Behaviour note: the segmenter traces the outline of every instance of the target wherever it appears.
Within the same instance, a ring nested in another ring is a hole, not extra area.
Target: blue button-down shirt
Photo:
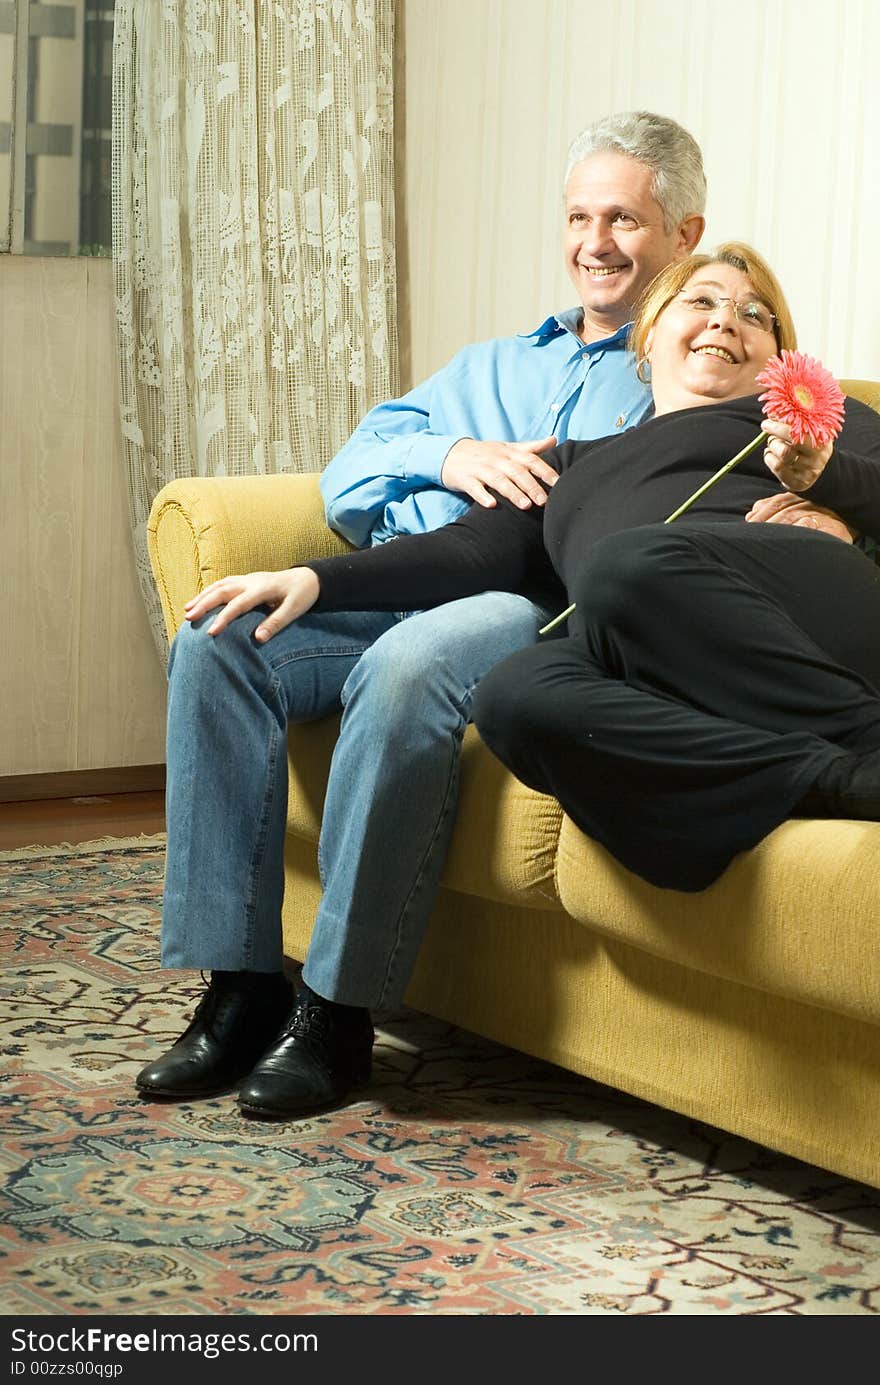
[[[464,347],[448,365],[401,398],[373,408],[323,472],[320,483],[329,525],[360,547],[396,536],[433,530],[463,514],[472,501],[441,486],[440,473],[449,449],[463,437],[492,441],[530,441],[554,435],[559,443],[569,438],[592,439],[637,425],[652,409],[650,390],[637,379],[633,354],[626,349],[627,326],[601,341],[584,344],[577,335],[583,315],[578,307],[548,318],[535,331]]]

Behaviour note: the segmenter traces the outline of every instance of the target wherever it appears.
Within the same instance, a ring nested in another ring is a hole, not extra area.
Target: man
[[[550,613],[515,593],[488,593],[406,617],[379,612],[309,615],[293,622],[285,608],[282,574],[252,574],[217,585],[226,609],[183,625],[169,662],[167,857],[162,956],[164,966],[211,969],[211,981],[190,1025],[171,1050],[137,1075],[137,1088],[145,1097],[192,1098],[227,1090],[243,1079],[238,1104],[248,1116],[295,1116],[337,1101],[369,1079],[373,1038],[370,1010],[401,1003],[431,910],[454,819],[460,746],[477,682],[495,663],[533,640]],[[541,451],[570,437],[593,438],[639,424],[651,407],[625,343],[633,305],[655,272],[693,250],[704,230],[705,180],[699,148],[690,135],[672,120],[640,111],[609,117],[586,129],[571,145],[565,181],[563,249],[580,307],[546,319],[533,333],[466,347],[446,368],[404,397],[372,410],[321,477],[328,522],[360,546],[434,528],[455,519],[471,503],[542,504],[555,474],[541,459]],[[286,726],[345,708],[327,790],[319,849],[323,893],[296,1000],[282,970],[280,918],[286,809]]]

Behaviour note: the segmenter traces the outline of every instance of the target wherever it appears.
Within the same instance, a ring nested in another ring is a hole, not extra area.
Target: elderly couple
[[[169,660],[167,848],[162,965],[210,970],[210,982],[184,1035],[135,1079],[144,1098],[197,1099],[239,1086],[239,1108],[250,1117],[296,1117],[340,1101],[370,1080],[373,1008],[400,1004],[425,930],[455,817],[460,739],[472,717],[489,746],[526,784],[556,796],[573,819],[631,869],[659,886],[698,891],[789,815],[880,817],[880,643],[863,640],[880,616],[880,571],[852,540],[880,533],[880,417],[851,399],[835,445],[795,444],[784,422],[765,421],[766,444],[670,528],[662,520],[762,428],[756,375],[796,338],[779,282],[756,253],[736,243],[699,255],[706,187],[699,146],[675,121],[639,111],[599,120],[572,143],[565,178],[563,249],[579,306],[549,317],[530,333],[469,346],[422,386],[370,412],[321,477],[328,521],[362,551],[281,572],[225,577],[191,600]],[[319,852],[324,891],[296,996],[283,970],[281,923],[289,723],[322,717],[345,708],[327,790]],[[577,606],[565,632],[539,638],[539,629],[571,600]]]

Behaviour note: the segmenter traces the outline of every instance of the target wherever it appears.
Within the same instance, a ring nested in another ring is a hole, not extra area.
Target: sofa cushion
[[[697,894],[655,888],[630,872],[565,818],[560,833],[557,884],[563,908],[592,929],[689,968],[880,1024],[880,824],[848,821],[791,820],[782,824],[753,850],[738,857],[714,884]]]
[[[466,730],[461,755],[461,783],[457,816],[442,884],[459,892],[500,902],[546,909],[560,909],[554,884],[557,847],[563,813],[556,801],[523,786],[490,754],[472,726]],[[288,740],[290,776],[288,830],[312,842],[318,841],[328,771],[339,727],[338,716],[290,729]]]

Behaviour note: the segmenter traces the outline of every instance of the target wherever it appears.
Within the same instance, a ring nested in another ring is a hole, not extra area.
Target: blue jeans
[[[459,785],[459,752],[476,685],[485,673],[507,655],[533,642],[549,613],[516,594],[490,592],[409,616],[374,612],[308,614],[261,646],[252,637],[264,611],[241,617],[214,639],[204,632],[214,614],[181,628],[172,647],[169,669],[166,808],[168,841],[162,933],[162,964],[173,968],[272,971],[282,966],[281,907],[284,886],[283,851],[287,812],[287,723],[312,721],[345,707],[327,788],[318,853],[323,892],[303,972],[306,983],[327,999],[375,1009],[400,1004],[426,928],[452,829]]]

